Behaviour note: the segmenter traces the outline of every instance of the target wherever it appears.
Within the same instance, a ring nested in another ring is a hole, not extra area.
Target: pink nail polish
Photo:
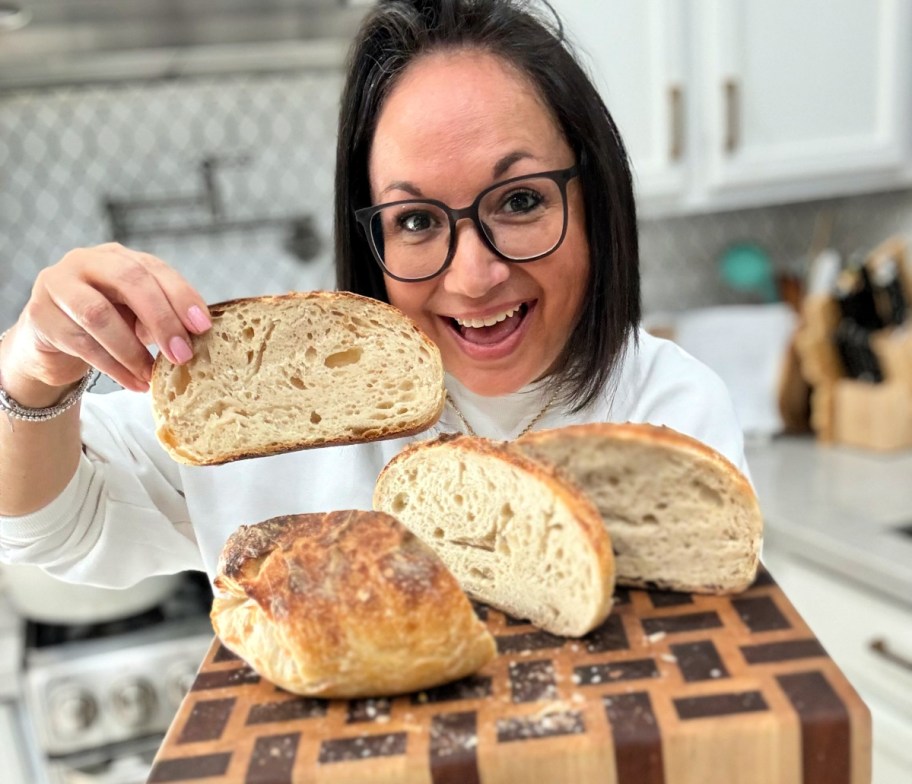
[[[178,365],[188,361],[192,358],[192,350],[185,340],[181,337],[175,336],[169,342],[168,346],[173,359]]]
[[[193,305],[188,311],[188,319],[196,331],[201,333],[207,330],[211,327],[211,321],[199,306]]]

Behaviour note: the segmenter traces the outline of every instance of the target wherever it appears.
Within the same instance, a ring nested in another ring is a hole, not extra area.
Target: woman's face
[[[400,78],[381,111],[371,150],[369,170],[373,204],[416,198],[437,199],[456,209],[470,205],[484,188],[508,178],[571,167],[576,161],[556,122],[529,81],[493,55],[474,52],[432,54],[413,63]],[[577,319],[589,277],[589,254],[579,177],[567,184],[568,214],[567,234],[559,248],[541,260],[520,264],[503,261],[484,244],[471,221],[460,221],[456,228],[458,243],[451,264],[441,275],[423,282],[404,282],[385,277],[389,301],[414,319],[440,348],[446,370],[479,395],[498,395],[512,392],[547,374],[562,350]]]

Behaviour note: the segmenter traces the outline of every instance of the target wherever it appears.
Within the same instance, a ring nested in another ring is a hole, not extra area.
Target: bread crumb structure
[[[530,457],[555,467],[594,501],[610,534],[615,555],[618,585],[699,593],[730,593],[745,590],[756,578],[764,524],[756,495],[747,478],[726,458],[703,443],[667,427],[630,423],[594,423],[533,432],[517,440],[514,445]]]
[[[379,477],[374,494],[374,508],[393,515],[435,550],[470,596],[557,635],[581,636],[596,626],[610,613],[614,583],[614,567],[610,539],[593,504],[580,490],[555,475],[553,470],[504,445],[474,436],[448,436],[410,446],[388,464]]]
[[[311,447],[365,442],[417,433],[435,423],[444,405],[443,368],[438,348],[404,314],[387,304],[349,293],[312,292],[237,300],[210,307],[213,326],[205,335],[193,337],[193,360],[183,365],[173,365],[160,353],[153,368],[152,395],[158,438],[175,460],[194,465],[206,465]]]

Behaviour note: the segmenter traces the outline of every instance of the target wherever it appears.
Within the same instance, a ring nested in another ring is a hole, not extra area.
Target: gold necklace
[[[513,440],[520,438],[530,432],[535,425],[539,422],[554,402],[559,391],[555,390],[542,408]],[[461,411],[448,391],[446,391],[446,400],[461,421],[465,429],[467,434],[473,437],[477,437],[477,434],[471,426]]]

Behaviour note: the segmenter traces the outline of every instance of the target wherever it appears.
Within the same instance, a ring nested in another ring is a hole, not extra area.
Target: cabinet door
[[[637,194],[651,203],[680,194],[685,187],[686,119],[685,65],[680,0],[550,0],[561,17],[568,35],[591,74],[620,130],[632,162]]]
[[[700,0],[696,14],[697,64],[704,102],[703,125],[707,165],[704,171],[710,189],[789,183],[797,196],[821,191],[827,180],[852,175],[872,175],[901,170],[908,149],[903,127],[909,110],[909,84],[906,55],[911,43],[909,0]]]

